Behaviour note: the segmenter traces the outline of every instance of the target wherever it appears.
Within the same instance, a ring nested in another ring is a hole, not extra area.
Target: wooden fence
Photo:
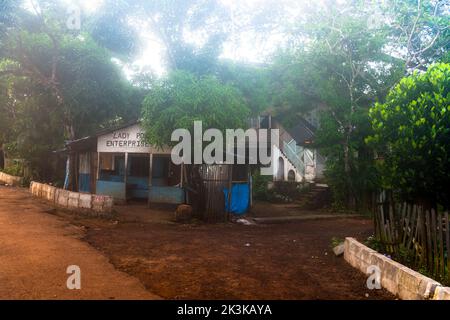
[[[376,237],[383,245],[386,252],[401,260],[400,262],[412,265],[433,276],[436,280],[450,283],[450,243],[449,220],[449,211],[438,210],[411,203],[397,203],[384,192],[379,195],[378,207],[374,216],[375,233]]]

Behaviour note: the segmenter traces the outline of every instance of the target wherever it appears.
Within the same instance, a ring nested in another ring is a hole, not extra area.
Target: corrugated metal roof
[[[316,129],[313,125],[306,120],[300,117],[299,122],[296,126],[292,128],[287,130],[292,137],[296,140],[297,144],[302,146],[310,144],[314,141]]]
[[[57,153],[62,153],[66,152],[86,150],[93,151],[97,151],[97,138],[100,136],[119,130],[135,125],[139,123],[137,120],[133,122],[97,131],[94,135],[89,136],[74,140],[65,142],[65,148],[53,152]]]
[[[284,130],[288,132],[295,141],[296,141],[297,145],[303,146],[311,144],[314,141],[316,129],[310,122],[303,118],[299,118],[297,125],[292,128],[286,128],[283,126]],[[266,128],[269,126],[269,120],[267,116],[261,119],[261,127]],[[272,117],[272,121],[276,121],[277,123],[281,125],[280,121],[276,117]],[[273,123],[272,126],[273,128]]]

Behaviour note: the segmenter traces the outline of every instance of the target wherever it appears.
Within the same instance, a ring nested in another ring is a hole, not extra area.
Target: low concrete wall
[[[4,183],[13,186],[22,186],[23,180],[23,178],[10,175],[0,172],[0,183]]]
[[[52,186],[35,182],[31,182],[30,189],[31,193],[35,196],[41,198],[61,207],[73,210],[79,210],[100,216],[103,216],[111,214],[113,206],[113,198],[109,196],[86,194],[78,193],[56,188]]]
[[[408,300],[424,300],[428,299],[439,300],[450,300],[450,288],[444,287],[438,282],[423,275],[394,261],[357,241],[353,238],[345,238],[344,259],[351,265],[368,275],[368,266],[377,266],[381,272],[381,286],[401,299]]]

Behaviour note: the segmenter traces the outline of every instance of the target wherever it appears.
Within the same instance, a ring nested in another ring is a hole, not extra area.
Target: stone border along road
[[[421,274],[399,263],[394,261],[362,244],[353,238],[345,238],[344,258],[349,264],[367,274],[369,266],[377,266],[381,272],[380,276],[381,285],[393,294],[404,300],[450,300],[450,288],[442,286],[440,283]]]

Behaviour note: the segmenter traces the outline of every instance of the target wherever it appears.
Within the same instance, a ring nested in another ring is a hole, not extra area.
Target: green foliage
[[[298,199],[301,199],[302,195],[309,191],[310,187],[309,185],[301,182],[293,182],[281,181],[273,182],[273,176],[261,175],[258,169],[252,174],[253,180],[253,195],[255,199],[275,203],[288,203]],[[272,187],[268,189],[269,183],[272,183]]]
[[[47,171],[49,152],[62,147],[65,140],[89,135],[100,128],[137,119],[141,111],[139,107],[146,96],[142,113],[150,142],[160,145],[168,143],[173,128],[191,128],[193,120],[202,120],[205,127],[227,128],[244,127],[247,117],[269,111],[280,119],[287,127],[296,125],[300,117],[313,110],[321,116],[321,124],[315,143],[328,160],[326,174],[338,204],[348,207],[350,198],[356,205],[379,184],[378,172],[373,169],[373,153],[363,139],[373,133],[368,120],[368,109],[376,102],[383,103],[387,92],[408,70],[421,68],[435,61],[449,62],[449,21],[448,6],[445,2],[398,0],[388,6],[358,1],[328,2],[326,11],[321,6],[305,4],[301,19],[283,19],[290,7],[271,0],[251,13],[232,10],[223,1],[185,0],[140,0],[104,1],[95,13],[83,14],[82,30],[75,31],[66,29],[67,9],[65,1],[36,0],[42,10],[33,13],[23,8],[24,1],[2,0],[0,7],[0,144],[6,143],[12,155],[25,159],[39,172]],[[220,57],[225,43],[237,44],[236,28],[260,35],[272,35],[275,29],[289,39],[283,51],[265,65],[224,62]],[[169,76],[158,80],[151,74],[135,74],[132,86],[117,65],[131,66],[132,57],[142,50],[140,32],[135,26],[148,29],[164,49]],[[372,28],[367,23],[378,10],[383,15],[380,26]],[[384,184],[391,185],[385,178]]]
[[[367,24],[370,14],[357,5],[345,5],[353,9],[341,13],[337,3],[326,13],[317,13],[308,17],[298,28],[298,36],[309,39],[302,48],[294,48],[279,55],[273,67],[273,84],[275,111],[287,126],[296,124],[299,116],[304,116],[314,110],[319,114],[320,124],[315,140],[315,147],[327,158],[326,175],[327,181],[333,192],[336,206],[362,210],[368,193],[376,188],[378,182],[376,172],[373,168],[373,156],[363,139],[371,133],[368,117],[368,110],[373,103],[383,99],[389,87],[401,78],[404,63],[386,54],[384,50],[389,41],[386,28],[370,29]]]
[[[14,14],[17,9],[18,3],[18,1],[10,0],[2,0],[0,3],[0,39],[5,33],[6,29],[12,25],[15,19],[14,18]]]
[[[23,165],[20,163],[18,162],[14,164],[9,166],[3,170],[2,171],[7,174],[14,176],[21,177],[23,174]]]
[[[64,142],[64,130],[61,125],[61,114],[54,104],[47,104],[50,100],[48,95],[43,94],[38,97],[32,97],[14,102],[14,114],[8,114],[10,121],[9,125],[10,135],[9,143],[6,144],[8,156],[20,159],[25,159],[30,166],[33,172],[37,173],[35,178],[39,178],[48,174],[49,170],[51,152],[62,147]],[[30,90],[40,89],[31,87]]]
[[[348,208],[364,211],[367,198],[371,192],[375,191],[379,188],[380,179],[373,160],[373,152],[365,143],[365,137],[371,133],[370,123],[368,117],[368,110],[361,108],[354,116],[352,121],[355,127],[349,140],[349,147],[350,151],[349,160],[350,171],[346,173],[344,159],[344,152],[342,142],[345,138],[345,133],[340,129],[333,116],[324,113],[321,118],[321,126],[316,137],[316,145],[320,147],[320,151],[326,158],[326,166],[324,174],[332,191],[334,201],[333,205],[336,210],[340,210]],[[349,198],[354,201],[349,204]]]
[[[449,31],[449,21],[448,6],[441,2],[399,0],[390,5],[361,2],[329,3],[327,10],[313,6],[306,9],[303,19],[294,23],[292,30],[292,45],[277,56],[271,69],[273,111],[286,126],[295,126],[299,117],[314,111],[320,115],[320,126],[314,144],[327,158],[326,175],[328,183],[332,189],[337,207],[349,207],[361,210],[369,193],[380,187],[380,177],[375,167],[373,151],[363,140],[373,132],[368,119],[368,110],[376,102],[383,103],[388,92],[410,69],[421,68],[436,60],[448,61]],[[375,26],[368,23],[374,19],[378,20]]]
[[[241,92],[250,109],[252,116],[257,116],[269,108],[271,103],[270,94],[270,74],[268,68],[242,63],[238,63],[224,62],[217,67],[219,68],[218,77],[225,83],[235,87]]]
[[[270,197],[270,192],[268,189],[268,183],[274,180],[272,176],[265,175],[261,175],[259,170],[256,170],[254,174],[252,175],[253,183],[253,195],[255,199],[260,200],[266,200],[264,201],[270,200],[271,196]]]
[[[58,79],[60,80],[67,107],[72,117],[76,133],[78,137],[93,133],[112,119],[121,118],[125,121],[136,120],[139,115],[139,106],[140,102],[130,103],[136,90],[130,86],[119,67],[111,61],[111,54],[97,44],[87,36],[83,40],[73,39],[68,39],[62,43],[58,75]]]
[[[280,181],[275,181],[273,187],[270,191],[270,202],[284,202],[288,203],[296,200],[300,200],[304,194],[310,190],[310,187],[308,183],[302,182]]]
[[[249,112],[248,107],[239,91],[231,86],[222,84],[214,76],[197,76],[184,71],[177,71],[172,73],[167,77],[157,82],[143,101],[143,125],[146,130],[147,137],[149,142],[160,147],[171,143],[171,135],[174,130],[180,128],[192,130],[194,121],[202,121],[204,130],[214,128],[221,130],[237,128],[245,128]]]
[[[198,74],[210,74],[216,72],[217,60],[222,50],[222,44],[228,35],[229,12],[221,1],[215,0],[208,1],[198,0],[123,0],[121,1],[105,1],[102,8],[102,13],[92,19],[90,30],[96,41],[115,52],[119,52],[124,55],[130,55],[137,52],[140,45],[139,38],[129,21],[141,27],[148,26],[151,32],[156,36],[166,52],[165,63],[169,70],[184,70]],[[201,34],[202,45],[195,45],[185,40],[187,32]]]
[[[19,6],[14,6],[13,21],[0,18],[0,24],[9,22],[7,30],[0,37],[0,144],[7,144],[9,156],[26,160],[35,178],[47,178],[52,172],[51,156],[53,151],[63,148],[65,140],[78,138],[89,135],[106,126],[137,119],[139,115],[142,94],[128,82],[117,64],[112,61],[111,52],[97,44],[88,33],[80,32],[75,34],[66,28],[66,8],[59,3],[41,0],[39,4],[41,8],[41,14],[33,14]]]
[[[59,91],[62,97],[64,116],[69,118],[73,125],[76,137],[80,137],[99,129],[102,123],[120,115],[125,118],[138,117],[138,108],[135,104],[134,112],[128,101],[133,92],[131,86],[127,83],[117,65],[111,62],[111,55],[104,49],[100,47],[87,36],[82,38],[64,37],[61,41],[58,51],[58,65],[56,71],[59,87]],[[9,59],[13,60],[23,52],[30,53],[29,63],[36,67],[40,73],[46,74],[51,72],[53,47],[49,38],[45,34],[21,32],[20,37],[20,42],[11,42],[9,49]],[[42,98],[40,92],[49,90],[40,83],[37,75],[28,78],[41,86],[36,86],[36,91],[27,93],[29,96]],[[56,105],[55,97],[46,95],[47,104]],[[17,63],[22,63],[22,59],[18,59]],[[61,119],[61,124],[68,120]],[[22,70],[25,74],[30,70]]]
[[[450,65],[441,63],[431,66],[425,74],[416,72],[412,75],[403,79],[390,92],[385,103],[378,103],[371,109],[370,114],[374,134],[367,138],[367,143],[375,147],[383,159],[379,164],[381,175],[382,173],[384,187],[398,190],[405,199],[419,199],[433,203],[437,202],[449,208],[450,204],[449,194],[450,188]]]
[[[126,59],[136,54],[140,48],[138,43],[139,35],[136,29],[130,27],[126,10],[129,9],[129,5],[124,1],[116,1],[112,2],[104,3],[99,13],[93,16],[87,25],[88,32],[96,42],[103,47],[108,49]]]
[[[374,235],[372,235],[368,237],[364,243],[365,245],[374,250],[380,253],[385,253],[386,251],[386,249],[384,244],[382,241],[378,240],[376,236]]]
[[[332,237],[330,247],[332,249],[341,244],[344,243],[345,239],[337,237]]]
[[[442,60],[443,56],[447,55],[450,48],[450,14],[448,1],[410,0],[398,0],[386,2],[381,6],[380,10],[390,21],[389,27],[390,49],[393,53],[398,52],[405,62],[406,68],[410,70],[424,69],[432,63]]]

